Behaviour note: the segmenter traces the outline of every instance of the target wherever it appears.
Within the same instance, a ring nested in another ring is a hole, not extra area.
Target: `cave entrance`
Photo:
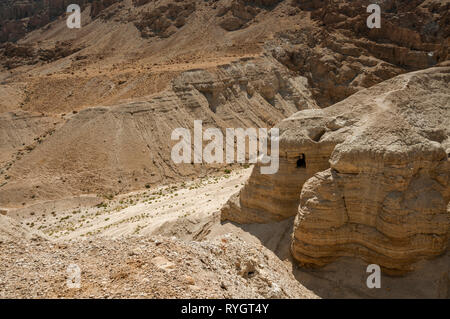
[[[303,154],[301,154],[298,159],[296,163],[297,168],[306,168],[306,164],[305,155]]]

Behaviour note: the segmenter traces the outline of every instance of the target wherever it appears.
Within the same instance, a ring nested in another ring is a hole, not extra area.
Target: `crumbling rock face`
[[[270,105],[279,110],[286,110],[293,113],[297,110],[313,108],[317,107],[310,95],[306,79],[290,72],[272,58],[266,59],[249,59],[245,58],[238,62],[220,66],[215,73],[202,69],[186,71],[179,77],[173,81],[173,90],[180,93],[194,89],[203,95],[212,111],[219,114],[232,104],[243,106],[249,100],[260,100],[260,106]],[[268,117],[264,119],[272,126],[276,123]]]
[[[8,42],[0,45],[0,54],[3,58],[0,64],[6,67],[6,69],[12,69],[22,65],[33,65],[42,62],[51,62],[70,55],[79,51],[82,47],[73,47],[70,41],[61,42],[57,41],[53,46],[45,48],[39,48],[33,45],[25,44],[19,44]]]
[[[27,0],[23,1],[9,0],[0,2],[0,43],[9,41],[14,42],[20,39],[28,32],[41,27],[52,21],[65,12],[68,5],[72,3],[70,0],[43,0],[31,1]],[[83,6],[89,1],[84,0],[76,2],[81,6]]]
[[[66,12],[68,6],[74,2],[70,0],[26,0],[22,1],[12,0],[5,0],[0,3],[0,42],[15,42],[20,39],[29,32],[44,26],[53,21]],[[91,5],[90,15],[93,19],[101,14],[103,10],[120,1],[118,0],[79,0],[75,3],[79,5],[82,10],[89,5]]]
[[[92,3],[90,12],[90,16],[93,18],[97,17],[105,9],[118,2],[121,2],[118,0],[93,0]],[[108,16],[106,15],[102,17],[104,18]]]
[[[143,12],[139,21],[135,22],[135,26],[140,30],[141,36],[145,38],[158,36],[163,38],[167,38],[173,34],[186,23],[186,19],[195,11],[196,5],[195,1],[179,1],[175,2],[171,2],[159,6],[150,11]]]
[[[336,129],[339,125],[332,118],[323,117],[323,111],[319,109],[310,109],[294,115],[280,122],[277,126],[280,132],[279,169],[277,173],[264,175],[260,173],[260,163],[256,165],[250,178],[238,196],[233,197],[222,210],[222,220],[227,219],[242,223],[263,223],[283,220],[296,214],[299,203],[299,195],[304,183],[316,173],[329,168],[329,158],[337,141],[342,140],[342,137],[332,137],[334,139],[320,140],[327,128]],[[292,130],[293,126],[297,130]]]
[[[449,4],[438,1],[395,1],[387,0],[378,2],[381,8],[381,28],[368,29],[366,22],[369,15],[366,11],[367,6],[374,2],[367,0],[352,1],[330,0],[316,0],[312,1],[293,1],[294,7],[310,12],[311,19],[317,22],[319,27],[307,32],[282,32],[279,36],[289,40],[277,42],[272,51],[274,56],[282,63],[308,77],[310,84],[314,89],[313,93],[320,106],[325,107],[338,102],[358,91],[403,73],[430,67],[448,59],[449,35],[448,18]]]
[[[307,123],[319,123],[317,115],[322,111],[317,109],[303,111],[304,118],[298,120],[294,115],[277,125],[280,131],[280,142],[279,169],[277,173],[265,175],[260,173],[260,164],[256,165],[249,179],[239,195],[233,196],[222,210],[222,220],[228,219],[241,223],[262,223],[282,220],[293,216],[297,210],[299,202],[299,196],[303,183],[316,173],[329,167],[328,159],[335,144],[325,142],[318,148],[315,141],[310,139],[309,135],[318,140],[322,132],[313,130],[305,133],[306,137],[300,147],[295,138],[288,135],[292,133],[286,129],[291,125],[297,125],[301,127]]]
[[[255,165],[254,172],[238,197],[232,198],[222,211],[222,218],[244,223],[277,221],[296,214],[291,246],[292,254],[301,264],[311,266],[322,266],[341,256],[358,256],[369,262],[382,266],[385,271],[396,274],[412,270],[414,262],[420,259],[440,255],[446,251],[450,232],[450,121],[450,91],[447,84],[450,79],[450,68],[444,67],[405,74],[355,94],[343,101],[323,110],[307,110],[299,112],[280,123],[280,171],[273,175],[258,175],[260,165]],[[297,166],[294,159],[302,157],[305,161],[297,161]]]
[[[224,6],[219,7],[217,15],[219,17],[221,17],[219,24],[222,28],[228,31],[234,31],[239,29],[244,28],[249,25],[258,14],[263,11],[272,9],[275,5],[282,1],[280,0],[261,0],[257,1],[241,0],[234,0],[230,2],[225,2]]]

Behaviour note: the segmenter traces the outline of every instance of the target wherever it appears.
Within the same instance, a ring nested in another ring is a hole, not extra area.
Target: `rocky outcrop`
[[[39,48],[33,45],[25,44],[19,44],[8,42],[0,45],[0,55],[3,56],[1,63],[7,69],[12,69],[22,65],[33,65],[42,62],[51,62],[68,56],[82,49],[79,47],[73,47],[71,41],[61,42],[57,41],[52,47],[44,48]]]
[[[0,2],[0,42],[15,42],[20,39],[29,32],[44,26],[53,21],[66,12],[68,6],[74,2],[70,0],[26,0],[22,1],[12,0],[7,0]],[[76,3],[83,9],[91,4],[90,16],[93,18],[97,17],[103,10],[109,7],[113,4],[119,2],[118,0],[78,0]]]
[[[93,18],[97,17],[105,9],[116,3],[121,2],[118,0],[94,0],[91,5],[90,16]],[[105,15],[101,18],[105,18],[109,16],[108,15]]]
[[[258,1],[240,0],[234,0],[230,2],[226,2],[218,8],[217,17],[220,17],[219,21],[219,25],[224,29],[228,31],[234,31],[239,29],[244,28],[253,22],[254,18],[260,13],[273,8],[277,4],[282,0],[262,0]]]
[[[0,43],[9,41],[14,42],[18,40],[30,31],[45,25],[54,19],[65,11],[67,7],[71,2],[67,0],[52,0],[48,1],[44,0],[30,1],[24,1],[9,0],[0,2],[0,15],[1,19],[0,24]],[[88,1],[80,1],[80,5]]]
[[[179,2],[181,1],[173,3],[171,2],[159,6],[150,11],[142,13],[139,21],[135,22],[135,26],[140,30],[142,37],[147,38],[157,36],[163,38],[167,38],[173,34],[186,23],[186,19],[196,10],[196,1],[187,1]]]
[[[413,263],[420,259],[435,256],[445,252],[450,234],[450,104],[450,93],[447,84],[450,79],[450,68],[445,67],[405,74],[355,94],[349,98],[326,109],[301,111],[280,123],[280,171],[273,175],[258,175],[260,164],[255,167],[254,172],[238,197],[232,199],[222,211],[222,218],[246,223],[276,221],[296,215],[291,247],[294,258],[304,265],[322,266],[341,256],[358,256],[370,263],[377,263],[390,273],[401,273],[413,269]]]
[[[381,10],[381,28],[369,29],[365,23],[369,15],[365,9],[374,1],[364,0],[353,1],[331,0],[313,0],[311,1],[293,1],[294,7],[300,9],[295,15],[305,11],[310,12],[311,19],[317,22],[318,28],[311,28],[310,32],[300,31],[281,32],[279,36],[290,40],[276,42],[272,50],[274,57],[290,68],[308,77],[315,98],[320,106],[325,107],[338,102],[358,91],[403,73],[430,67],[448,59],[448,52],[450,31],[448,25],[449,4],[438,1],[395,1],[387,0],[379,2]]]
[[[238,196],[233,197],[222,211],[222,218],[244,223],[261,223],[279,221],[295,215],[299,204],[299,197],[303,184],[316,173],[329,168],[329,159],[336,144],[343,137],[334,137],[338,140],[325,140],[318,144],[328,127],[334,129],[343,124],[323,116],[323,111],[319,109],[311,109],[296,114],[282,121],[277,126],[280,131],[279,169],[277,173],[264,175],[260,173],[260,164],[256,165],[249,180]],[[292,127],[297,128],[292,131]]]

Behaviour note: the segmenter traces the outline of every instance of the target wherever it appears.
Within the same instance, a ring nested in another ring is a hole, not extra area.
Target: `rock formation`
[[[365,9],[374,1],[366,0],[347,1],[341,0],[318,0],[304,1],[293,1],[294,7],[309,12],[311,19],[320,25],[319,29],[313,29],[309,32],[283,32],[282,36],[290,41],[280,41],[272,51],[274,56],[288,67],[299,72],[308,78],[318,104],[323,107],[331,105],[340,101],[361,89],[366,88],[399,74],[430,67],[449,58],[448,53],[450,31],[448,21],[449,3],[435,0],[429,1],[403,1],[385,0],[377,2],[381,9],[382,28],[369,29],[365,23],[369,15]],[[301,13],[292,10],[289,14],[296,15]]]
[[[196,1],[189,1],[191,2],[175,3],[169,3],[166,5],[161,5],[149,12],[142,13],[140,20],[134,23],[140,31],[143,38],[156,36],[163,37],[168,37],[173,34],[186,23],[186,19],[195,11],[196,5]]]
[[[0,47],[0,64],[8,70],[27,65],[44,65],[51,62],[64,59],[71,70],[84,70],[92,61],[105,63],[105,57],[117,56],[110,47],[113,41],[117,53],[123,47],[145,52],[142,56],[158,55],[162,49],[169,58],[175,55],[176,60],[186,62],[201,60],[193,51],[215,55],[220,52],[237,56],[247,54],[269,54],[296,74],[306,77],[317,105],[325,107],[338,102],[358,91],[403,73],[430,67],[448,59],[449,31],[447,20],[449,4],[436,0],[411,2],[386,0],[381,3],[383,27],[379,29],[368,29],[366,24],[368,0],[349,1],[333,0],[296,1],[290,0],[280,1],[276,0],[260,1],[234,0],[207,1],[179,0],[118,2],[114,0],[80,1],[83,10],[83,29],[87,33],[74,38],[74,32],[66,31],[64,17],[67,0],[39,1],[8,1],[0,4],[3,17],[0,25]],[[65,87],[74,83],[67,83],[67,79],[59,79],[51,86]],[[134,38],[137,34],[141,39],[138,45]],[[87,105],[95,105],[98,101],[88,101]],[[96,47],[101,42],[105,50]],[[188,48],[179,51],[181,45]],[[40,79],[40,83],[46,83],[46,79]],[[40,21],[31,24],[32,19]],[[108,88],[111,83],[103,83]]]
[[[280,123],[280,171],[273,175],[260,175],[258,164],[239,196],[232,198],[222,211],[222,218],[244,223],[277,221],[296,215],[291,247],[294,258],[304,265],[322,266],[341,256],[358,256],[370,263],[377,263],[390,273],[401,273],[413,269],[412,264],[420,259],[439,255],[446,251],[450,232],[450,92],[448,85],[450,78],[450,67],[441,67],[405,74],[355,94],[343,101],[325,109],[301,111]]]
[[[37,116],[23,111],[16,116],[11,113],[0,116],[0,136],[6,137],[0,141],[0,147],[4,152],[0,159],[0,203],[8,205],[26,198],[39,199],[76,193],[116,194],[137,187],[142,187],[148,183],[154,184],[169,180],[176,180],[208,172],[208,166],[186,164],[178,165],[170,159],[171,149],[175,142],[171,140],[171,132],[176,128],[193,128],[194,120],[203,120],[204,127],[217,127],[221,129],[236,127],[271,127],[278,121],[302,109],[317,107],[311,98],[305,78],[292,76],[289,71],[271,57],[245,60],[223,65],[211,70],[191,70],[182,73],[172,81],[166,90],[144,101],[129,102],[106,107],[98,106],[67,114],[57,120],[49,116]],[[30,136],[41,133],[38,144],[23,137],[25,128]],[[37,183],[23,183],[24,177]],[[59,128],[50,134],[45,131],[55,127]],[[34,131],[30,131],[28,124],[35,127]],[[64,124],[56,126],[61,120]],[[10,131],[16,132],[12,137]]]
[[[74,2],[70,0],[26,0],[22,1],[12,0],[5,0],[0,3],[0,43],[5,42],[15,42],[21,39],[29,32],[42,27],[55,20],[63,14],[65,14],[68,6]],[[98,17],[103,10],[120,1],[118,0],[79,0],[75,2],[83,9],[89,5],[91,6],[89,15],[93,18]]]

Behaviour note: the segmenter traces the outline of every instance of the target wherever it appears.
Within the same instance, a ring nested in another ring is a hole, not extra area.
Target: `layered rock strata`
[[[212,127],[221,129],[224,135],[226,128],[271,127],[278,121],[302,109],[317,107],[311,98],[305,78],[296,76],[272,58],[244,59],[209,69],[194,69],[182,73],[172,81],[166,90],[144,100],[128,102],[110,107],[98,106],[67,114],[53,124],[53,118],[42,117],[44,131],[29,131],[39,142],[33,143],[16,132],[19,125],[26,126],[33,118],[32,114],[21,113],[24,120],[17,119],[14,139],[10,137],[12,125],[0,126],[0,136],[5,136],[4,143],[0,143],[0,147],[5,153],[4,158],[0,155],[0,203],[7,205],[23,202],[23,198],[34,200],[77,193],[115,194],[150,184],[185,179],[189,176],[205,174],[212,168],[217,169],[227,164],[221,163],[208,165],[176,164],[171,160],[171,150],[176,141],[171,141],[171,132],[177,128],[188,128],[193,133],[194,120],[202,120],[204,129]],[[46,135],[48,125],[59,129]],[[5,115],[3,121],[9,122],[14,117]]]
[[[317,23],[318,29],[311,27],[309,32],[301,31],[282,32],[279,36],[289,41],[279,41],[272,51],[274,56],[291,69],[296,70],[308,78],[313,89],[314,98],[321,107],[329,106],[340,101],[361,89],[366,88],[403,73],[431,67],[449,58],[450,30],[448,26],[448,15],[450,3],[437,0],[423,0],[407,1],[385,0],[377,2],[381,10],[381,28],[367,28],[367,18],[371,15],[367,11],[367,7],[375,2],[368,0],[347,1],[341,0],[304,0],[291,2],[300,12],[293,11],[289,14],[296,15],[306,11],[310,13],[310,18]]]
[[[296,214],[291,246],[293,257],[303,265],[322,266],[341,256],[358,256],[370,263],[377,263],[390,273],[402,273],[413,269],[413,263],[421,259],[439,255],[446,251],[450,232],[450,91],[447,84],[450,79],[450,67],[441,67],[406,74],[357,93],[343,101],[323,110],[307,110],[299,112],[280,123],[280,153],[286,157],[280,160],[280,172],[271,176],[263,176],[258,174],[260,164],[256,166],[251,177],[238,197],[233,198],[222,211],[222,218],[246,223],[277,221]],[[300,155],[305,158],[305,167],[299,167],[295,161]]]

